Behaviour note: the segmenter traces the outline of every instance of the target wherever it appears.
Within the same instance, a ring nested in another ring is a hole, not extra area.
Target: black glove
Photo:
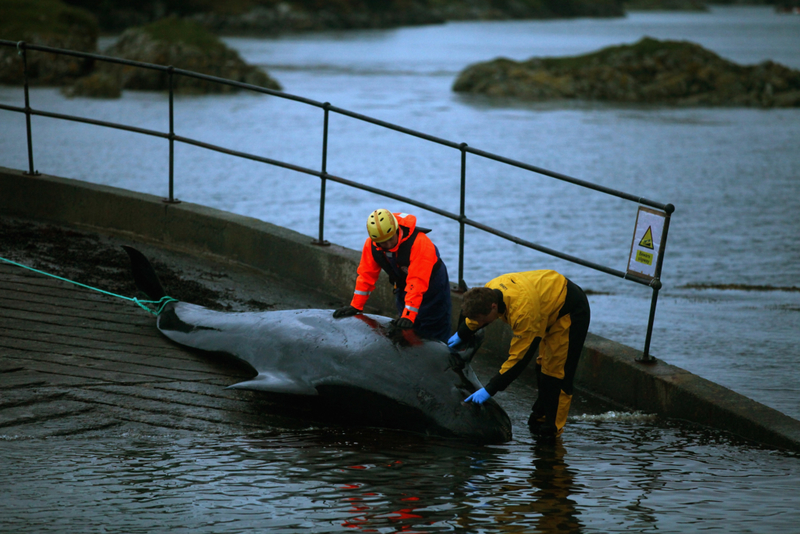
[[[334,311],[333,316],[334,318],[338,318],[349,317],[362,313],[363,312],[350,305],[343,307],[338,309]]]
[[[418,338],[412,329],[413,327],[413,322],[407,318],[400,318],[389,321],[386,332],[391,341],[396,344],[398,343],[406,345],[414,342],[418,342]]]
[[[413,322],[409,319],[404,317],[392,321],[392,323],[396,328],[403,329],[408,329],[413,328]]]

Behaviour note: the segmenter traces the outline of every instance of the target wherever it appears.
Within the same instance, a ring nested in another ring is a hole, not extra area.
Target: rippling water
[[[247,435],[108,436],[92,440],[51,439],[40,441],[5,437],[0,442],[4,479],[0,502],[0,528],[5,531],[74,532],[343,532],[357,530],[368,532],[584,532],[792,532],[800,518],[800,457],[755,447],[703,429],[664,423],[650,416],[612,412],[573,418],[559,445],[538,445],[523,430],[529,402],[515,400],[505,403],[516,429],[514,442],[498,446],[476,446],[382,430],[276,426],[262,433]]]
[[[765,8],[716,8],[709,14],[634,14],[624,19],[471,23],[392,30],[324,33],[269,40],[227,39],[249,61],[264,65],[290,92],[604,185],[675,205],[651,352],[657,356],[800,419],[797,385],[800,293],[793,291],[691,289],[686,284],[737,284],[783,288],[800,285],[800,110],[721,109],[587,104],[523,104],[454,95],[449,87],[465,65],[495,57],[578,54],[648,36],[694,40],[736,62],[751,64],[767,58],[800,69],[800,17],[779,16]],[[6,435],[0,445],[5,481],[0,500],[1,523],[10,530],[151,532],[158,531],[240,532],[281,527],[282,531],[474,531],[599,532],[658,531],[791,532],[800,520],[800,459],[704,430],[637,416],[575,414],[560,448],[538,449],[523,429],[530,398],[510,389],[501,400],[515,423],[515,441],[499,447],[473,447],[383,431],[273,426],[260,435],[147,437],[110,435],[98,440],[33,440]],[[637,206],[468,157],[468,216],[529,240],[618,269],[625,269]],[[176,147],[176,197],[258,218],[317,236],[318,180],[180,145]],[[316,169],[321,166],[321,111],[261,96],[239,95],[176,98],[176,133]],[[328,172],[458,211],[459,153],[335,115],[331,119]],[[164,141],[34,117],[35,164],[39,171],[166,196],[168,153]],[[641,349],[651,295],[644,289],[468,230],[465,279],[475,286],[502,272],[553,267],[591,291],[592,332]],[[32,107],[167,130],[166,95],[128,92],[118,101],[66,100],[55,89],[34,89]],[[377,206],[411,209],[329,183],[324,238],[357,250],[363,241],[363,217]],[[0,113],[0,166],[27,169],[23,117]],[[457,269],[457,225],[413,209],[429,227],[452,273]],[[19,88],[2,87],[1,101],[22,106]]]

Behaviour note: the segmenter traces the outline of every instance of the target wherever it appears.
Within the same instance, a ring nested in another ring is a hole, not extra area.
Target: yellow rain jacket
[[[549,328],[557,322],[559,313],[565,301],[567,289],[567,279],[558,272],[550,270],[533,271],[505,274],[490,281],[484,286],[502,291],[506,310],[498,317],[512,328],[513,334],[508,357],[500,369],[500,375],[505,373],[523,359],[536,338],[545,338]],[[478,323],[467,318],[465,323],[473,331],[478,329]],[[563,378],[563,361],[562,368],[559,378]],[[540,345],[540,354],[544,351]],[[502,390],[508,384],[503,384]]]

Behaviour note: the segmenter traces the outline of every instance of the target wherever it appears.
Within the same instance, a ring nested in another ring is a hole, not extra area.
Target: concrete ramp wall
[[[20,171],[0,167],[0,213],[11,216],[88,228],[107,233],[133,236],[174,249],[219,256],[295,280],[302,285],[319,289],[346,302],[351,299],[360,252],[336,245],[320,246],[313,244],[313,238],[258,220],[190,203],[166,204],[158,197],[80,181],[44,175],[29,176]],[[745,438],[773,446],[800,451],[800,422],[732,391],[664,362],[647,365],[636,362],[639,351],[603,338],[589,334],[577,375],[577,386],[637,410],[687,420],[734,433]],[[483,353],[500,365],[505,358],[510,336],[509,328],[498,321],[489,327]],[[386,280],[370,298],[370,309],[388,315],[395,314],[390,284]],[[453,310],[456,317],[460,306],[460,295],[453,292]]]

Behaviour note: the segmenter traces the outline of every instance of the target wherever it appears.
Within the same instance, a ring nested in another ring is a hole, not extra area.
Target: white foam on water
[[[614,421],[618,422],[631,422],[636,423],[651,422],[657,419],[658,415],[643,413],[638,411],[632,412],[609,411],[602,414],[585,414],[568,417],[569,421],[602,422]]]

